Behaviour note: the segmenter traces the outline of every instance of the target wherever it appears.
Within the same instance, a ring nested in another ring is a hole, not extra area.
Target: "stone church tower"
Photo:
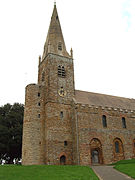
[[[67,52],[62,32],[58,15],[56,6],[55,4],[45,44],[42,59],[39,56],[38,79],[38,84],[31,84],[26,87],[26,98],[24,118],[23,139],[23,149],[22,154],[23,164],[58,164],[59,158],[62,154],[65,158],[65,150],[69,158],[69,165],[72,159],[72,130],[71,119],[72,115],[71,110],[71,102],[74,95],[74,69],[73,64],[72,49],[71,51],[71,55]]]
[[[22,161],[22,165],[43,164],[75,164],[79,165],[102,164],[107,164],[115,162],[122,159],[126,159],[135,158],[135,99],[130,99],[83,91],[75,90],[74,85],[74,76],[73,53],[71,48],[71,55],[67,52],[61,28],[56,6],[55,4],[46,40],[42,57],[39,57],[38,76],[38,84],[29,84],[26,88],[25,106],[23,130]]]

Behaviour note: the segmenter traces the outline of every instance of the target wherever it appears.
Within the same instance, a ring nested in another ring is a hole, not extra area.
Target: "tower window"
[[[64,141],[64,146],[67,146],[67,141]]]
[[[40,118],[40,114],[38,114],[38,118]]]
[[[61,111],[60,114],[61,120],[63,117],[63,111]]]
[[[62,43],[60,41],[58,44],[58,50],[62,51]]]
[[[40,102],[39,101],[38,106],[40,106]]]
[[[64,66],[59,65],[58,68],[58,75],[59,77],[63,77],[63,79],[66,75],[65,69]]]
[[[107,127],[107,125],[106,116],[104,114],[102,117],[102,121],[103,127]]]
[[[40,93],[38,93],[38,97],[40,97]]]
[[[124,117],[122,117],[122,127],[125,128],[126,128],[126,121]]]

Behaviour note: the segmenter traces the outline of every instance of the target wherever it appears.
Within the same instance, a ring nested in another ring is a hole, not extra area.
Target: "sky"
[[[80,90],[131,98],[135,98],[135,0],[61,0],[57,0],[56,4],[67,50],[69,53],[72,46],[73,50],[75,82],[75,89]],[[0,106],[8,103],[12,104],[16,102],[23,103],[25,102],[25,85],[32,83],[37,83],[38,63],[38,56],[43,54],[43,49],[47,34],[54,5],[54,0],[0,0]]]

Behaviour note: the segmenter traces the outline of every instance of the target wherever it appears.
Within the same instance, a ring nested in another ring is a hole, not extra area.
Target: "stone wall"
[[[46,110],[45,115],[46,113],[45,130],[45,135],[46,153],[46,163],[49,164],[55,164],[59,165],[60,163],[60,158],[63,154],[66,158],[66,164],[72,164],[72,150],[73,152],[72,145],[72,134],[71,115],[71,106],[69,105],[53,103],[48,102],[46,105],[45,110]]]
[[[48,54],[48,56],[40,63],[39,68],[39,72],[38,76],[39,76],[38,80],[38,84],[44,85],[46,93],[45,94],[45,101],[48,102],[57,102],[61,103],[70,104],[72,99],[74,96],[74,69],[73,62],[72,58],[63,57],[59,55],[52,54]],[[60,65],[64,66],[66,74],[65,78],[59,77],[58,74],[58,66]],[[60,97],[58,92],[62,86],[65,92],[66,90],[66,96],[63,98]],[[44,71],[44,81],[42,81],[42,75]]]
[[[127,159],[135,157],[135,112],[133,111],[122,109],[117,109],[109,107],[98,107],[81,104],[73,104],[75,103],[65,104],[69,101],[65,101],[61,96],[57,102],[45,101],[46,93],[46,89],[44,85],[39,85],[31,84],[26,87],[26,100],[24,117],[23,136],[23,145],[22,156],[24,165],[35,164],[60,164],[60,157],[64,155],[66,158],[66,164],[73,164],[88,165],[92,164],[92,150],[96,148],[99,152],[99,162],[105,164],[109,164],[122,159]],[[121,143],[120,148],[120,152],[116,154],[115,145],[116,140]],[[102,118],[103,115],[106,115],[107,127],[103,127]],[[123,128],[122,121],[122,117],[124,117],[126,121],[126,128]],[[100,146],[96,144],[96,142],[99,142]]]
[[[135,138],[135,112],[126,110],[110,108],[106,107],[105,108],[101,107],[94,107],[87,105],[77,104],[75,105],[77,116],[74,117],[76,117],[78,124],[78,139],[79,159],[81,165],[88,165],[92,163],[91,160],[92,160],[91,153],[91,146],[90,141],[91,143],[92,139],[97,138],[101,143],[102,147],[101,151],[102,157],[100,157],[103,164],[108,164],[122,159],[126,159],[133,158],[134,156],[134,152],[133,141]],[[121,140],[123,148],[123,152],[115,153],[115,149],[114,140],[115,138],[119,138]],[[106,116],[107,123],[107,127],[103,127],[102,120],[102,115]],[[126,128],[123,128],[122,123],[122,117],[125,117],[126,121]]]
[[[24,165],[39,164],[43,164],[44,162],[43,147],[41,146],[44,146],[43,139],[44,139],[43,135],[44,135],[43,131],[44,126],[42,122],[41,109],[42,105],[41,89],[42,88],[35,84],[31,84],[26,87],[26,91],[25,110],[24,114],[23,131],[23,136],[22,155],[22,164]]]

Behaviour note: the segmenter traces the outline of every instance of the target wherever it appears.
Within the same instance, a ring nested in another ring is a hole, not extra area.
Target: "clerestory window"
[[[126,122],[125,117],[122,117],[122,127],[125,128],[126,128]]]
[[[106,116],[104,114],[102,117],[102,121],[103,127],[107,127],[107,125]]]

